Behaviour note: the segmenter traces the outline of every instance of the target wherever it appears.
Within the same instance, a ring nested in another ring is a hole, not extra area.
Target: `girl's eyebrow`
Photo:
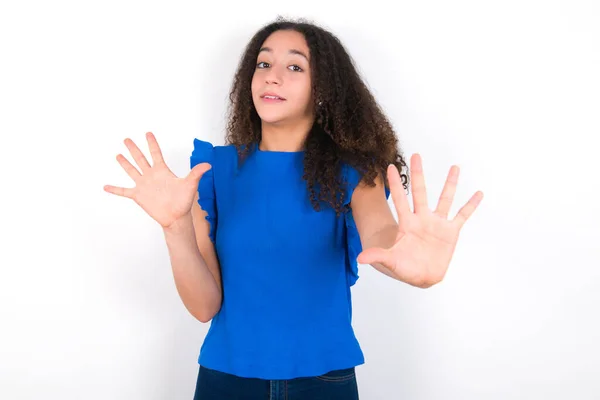
[[[309,61],[307,55],[302,52],[302,51],[295,49],[290,49],[289,52],[291,54],[295,54],[299,55],[303,57],[308,61]],[[267,52],[272,52],[272,49],[268,47],[263,47],[259,50],[259,54],[264,51]]]

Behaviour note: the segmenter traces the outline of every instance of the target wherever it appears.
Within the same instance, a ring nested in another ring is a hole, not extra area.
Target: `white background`
[[[132,185],[114,158],[119,151],[129,155],[121,140],[130,136],[146,151],[144,132],[155,132],[170,167],[180,176],[188,172],[193,137],[223,144],[226,99],[238,59],[251,34],[278,15],[310,18],[340,36],[398,133],[406,159],[415,152],[422,154],[430,205],[435,205],[450,165],[458,164],[462,169],[452,215],[478,190],[485,192],[483,202],[464,228],[445,281],[425,291],[393,280],[364,265],[354,290],[354,325],[367,359],[357,370],[361,399],[600,399],[599,293],[600,276],[598,152],[600,125],[600,4],[594,0],[430,1],[370,1],[363,3],[306,1],[294,2],[130,2],[5,2],[0,8],[1,251],[0,256],[0,399],[192,399],[195,384],[198,352],[208,328],[187,313],[176,292],[161,229],[132,201],[104,193],[103,184]]]

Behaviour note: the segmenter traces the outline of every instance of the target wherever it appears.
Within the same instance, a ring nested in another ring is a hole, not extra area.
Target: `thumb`
[[[212,168],[211,164],[204,162],[206,163],[201,163],[193,167],[189,174],[188,173],[187,179],[189,180],[197,185],[197,184],[203,175],[205,173]]]
[[[357,259],[357,263],[364,264],[381,263],[383,264],[388,257],[387,250],[380,248],[371,248],[363,250],[358,256]]]

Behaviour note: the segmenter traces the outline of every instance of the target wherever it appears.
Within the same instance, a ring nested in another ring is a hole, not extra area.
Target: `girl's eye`
[[[297,72],[302,72],[303,70],[302,68],[297,65],[292,65],[287,68],[289,68],[294,71]],[[260,69],[264,68],[268,68],[270,65],[266,62],[260,62],[258,63],[257,64],[257,68],[261,68]]]

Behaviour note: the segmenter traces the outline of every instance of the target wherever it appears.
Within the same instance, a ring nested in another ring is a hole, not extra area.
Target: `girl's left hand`
[[[387,174],[391,193],[398,217],[398,229],[395,242],[390,248],[368,248],[359,254],[357,261],[363,264],[378,263],[389,269],[396,279],[424,288],[434,285],[442,280],[448,268],[455,249],[461,228],[473,213],[483,198],[483,192],[477,191],[452,220],[448,220],[448,213],[453,201],[459,174],[459,166],[451,167],[436,209],[433,213],[428,207],[426,190],[421,158],[418,153],[411,156],[411,177],[413,193],[414,214],[410,209],[408,201],[398,170],[393,164],[388,167]]]

